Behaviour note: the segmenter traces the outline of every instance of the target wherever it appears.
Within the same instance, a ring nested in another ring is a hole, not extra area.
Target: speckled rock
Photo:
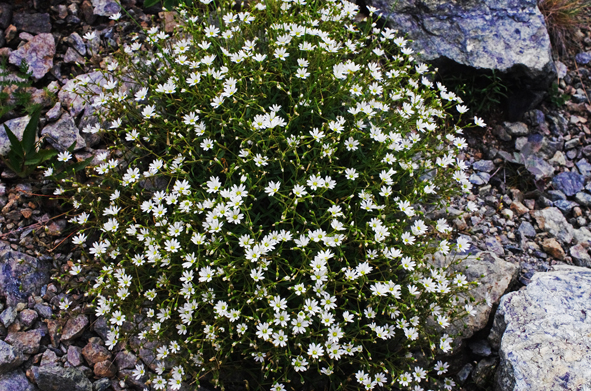
[[[106,347],[95,343],[89,342],[82,350],[82,354],[89,365],[93,366],[97,363],[102,361],[109,360],[112,358],[111,354]]]
[[[83,372],[76,368],[65,368],[56,365],[39,367],[37,378],[37,384],[41,391],[62,391],[66,390],[73,391],[92,391],[92,384],[84,374]]]
[[[19,66],[23,60],[29,65],[29,69],[32,73],[33,78],[40,79],[53,67],[53,58],[56,52],[55,40],[52,34],[42,33],[31,38],[28,42],[11,53],[9,57],[9,63]]]
[[[75,150],[83,148],[87,145],[86,144],[79,131],[74,121],[71,116],[66,113],[60,118],[60,120],[52,124],[46,126],[42,129],[41,133],[56,150],[60,151],[64,151],[70,147],[75,141],[76,145]]]
[[[31,330],[33,331],[21,332],[12,332],[7,335],[5,342],[10,343],[14,347],[21,351],[25,354],[31,355],[35,354],[39,352],[40,344],[43,334],[41,330]]]
[[[34,385],[30,383],[25,375],[22,370],[18,369],[0,376],[0,390],[5,391],[36,391],[37,389]]]
[[[63,329],[62,336],[62,341],[69,341],[74,339],[80,336],[85,330],[89,323],[88,316],[81,314],[68,319]]]
[[[380,14],[390,21],[393,27],[408,34],[409,45],[421,60],[442,60],[450,59],[460,64],[480,69],[493,69],[505,72],[513,67],[521,67],[527,77],[538,80],[543,79],[543,85],[555,75],[555,69],[551,54],[551,46],[544,19],[538,8],[536,0],[527,0],[511,1],[503,0],[460,2],[453,2],[438,0],[427,2],[420,2],[412,0],[370,0],[367,4],[378,8]]]
[[[532,211],[531,213],[540,228],[541,229],[549,233],[560,241],[567,244],[571,243],[573,239],[573,226],[567,222],[564,216],[558,208],[554,207],[548,207],[544,209]]]
[[[568,196],[572,196],[579,192],[584,188],[585,184],[584,177],[580,174],[573,172],[562,172],[554,177],[552,180],[552,183],[555,189],[560,190]]]
[[[0,242],[0,296],[6,297],[6,305],[13,306],[20,302],[26,302],[28,296],[32,293],[39,294],[41,287],[49,282],[49,265],[44,261],[39,260],[28,255],[11,249],[9,245],[5,242]]]
[[[4,341],[0,340],[0,375],[3,375],[11,371],[20,365],[25,361],[25,357],[21,351],[17,348],[12,346]]]
[[[591,257],[588,252],[587,248],[581,243],[576,245],[569,248],[569,252],[572,258],[575,265],[583,267],[591,267]]]
[[[19,140],[22,140],[23,133],[26,127],[30,120],[30,116],[25,116],[23,117],[15,118],[7,121],[0,126],[0,155],[4,156],[9,152],[11,148],[11,144],[7,134],[3,125],[7,126],[12,133],[16,135]]]
[[[92,4],[94,8],[94,14],[102,16],[110,16],[120,11],[121,8],[117,1],[113,0],[92,0]]]
[[[506,295],[500,301],[489,340],[493,346],[501,334],[499,354],[500,358],[499,369],[495,377],[496,389],[500,391],[537,391],[560,390],[579,390],[591,380],[591,323],[589,319],[591,291],[591,271],[585,268],[570,266],[556,266],[555,271],[534,274],[529,285],[523,289]]]

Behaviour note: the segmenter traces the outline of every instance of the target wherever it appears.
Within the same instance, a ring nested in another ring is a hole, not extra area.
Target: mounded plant
[[[406,41],[389,28],[379,28],[370,18],[359,18],[357,5],[344,1],[265,1],[239,5],[222,0],[179,11],[181,26],[172,36],[154,27],[140,35],[107,66],[100,96],[85,96],[94,103],[101,122],[84,130],[101,133],[112,147],[84,184],[61,183],[55,193],[70,197],[78,213],[72,219],[82,230],[73,240],[85,254],[70,274],[95,273],[88,292],[96,297],[96,314],[106,318],[111,328],[106,346],[116,350],[127,344],[154,348],[153,375],[149,381],[153,389],[179,388],[182,382],[230,382],[234,370],[250,389],[370,389],[391,384],[410,389],[451,388],[452,380],[435,380],[446,371],[446,363],[428,361],[451,348],[451,338],[444,331],[451,321],[473,311],[472,305],[456,298],[469,285],[462,274],[427,261],[436,252],[446,255],[468,247],[467,239],[454,239],[445,218],[430,219],[426,212],[446,207],[449,197],[471,189],[459,154],[466,144],[459,127],[451,124],[445,109],[467,112],[454,94],[431,82],[427,66],[415,62]],[[133,376],[144,379],[147,369],[139,363]],[[83,92],[89,80],[81,80],[79,91]]]

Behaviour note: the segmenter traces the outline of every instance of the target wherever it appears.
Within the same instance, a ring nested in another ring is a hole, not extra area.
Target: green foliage
[[[507,85],[497,72],[493,71],[487,73],[470,71],[451,74],[444,77],[442,83],[449,87],[453,91],[461,97],[465,104],[473,110],[477,114],[483,116],[487,116],[491,114],[496,110],[498,111],[504,99],[506,99],[509,89]]]
[[[558,83],[553,82],[548,92],[548,96],[547,98],[551,105],[557,108],[563,107],[566,103],[566,102],[570,100],[570,96],[568,94],[560,93]]]
[[[28,65],[23,61],[17,72],[13,73],[9,72],[7,65],[7,58],[3,57],[0,63],[0,118],[12,110],[22,106],[27,113],[32,114],[36,108],[31,103],[31,94],[25,89],[31,87],[32,83],[29,72]]]
[[[4,124],[4,128],[11,143],[11,149],[4,159],[4,163],[21,178],[29,176],[36,167],[55,156],[58,152],[54,150],[40,149],[36,140],[37,128],[40,115],[40,108],[36,106],[26,127],[23,133],[22,140],[19,140],[15,134]]]
[[[182,5],[187,6],[192,6],[193,4],[193,0],[145,0],[144,3],[144,7],[150,7],[155,5],[159,3],[162,3],[163,7],[170,11],[171,10],[178,7]]]
[[[87,291],[96,297],[96,315],[105,317],[111,328],[105,345],[111,349],[130,340],[153,350],[158,372],[151,379],[152,388],[179,387],[182,381],[230,382],[228,373],[236,373],[254,389],[371,389],[377,386],[438,386],[443,364],[432,365],[437,354],[451,350],[451,339],[446,333],[451,321],[473,311],[464,275],[450,267],[469,244],[466,238],[453,239],[446,218],[432,219],[430,212],[444,210],[451,197],[471,190],[463,162],[456,160],[466,144],[461,127],[451,124],[444,111],[455,106],[461,117],[466,111],[455,94],[432,82],[427,66],[415,63],[405,40],[369,20],[357,21],[358,6],[345,1],[255,1],[236,11],[234,1],[221,0],[202,10],[179,8],[182,28],[171,36],[156,28],[150,29],[141,45],[123,48],[97,97],[82,82],[77,89],[94,107],[111,143],[111,154],[102,154],[89,183],[59,182],[55,194],[67,196],[77,210],[71,220],[83,231],[73,239],[83,255],[69,274],[96,275]],[[140,378],[145,368],[139,363],[134,373]]]

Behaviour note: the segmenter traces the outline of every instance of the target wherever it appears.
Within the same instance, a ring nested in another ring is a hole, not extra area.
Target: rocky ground
[[[450,359],[456,383],[464,390],[491,390],[496,367],[504,368],[504,355],[500,340],[503,320],[501,315],[510,313],[508,294],[503,299],[493,325],[493,315],[503,294],[521,289],[510,297],[517,302],[525,294],[533,295],[544,275],[551,277],[556,265],[591,267],[591,257],[588,250],[591,245],[591,133],[589,121],[591,114],[591,29],[579,30],[573,38],[581,47],[575,56],[562,58],[557,64],[559,93],[569,97],[565,105],[558,106],[549,98],[518,122],[507,122],[491,117],[487,129],[466,132],[469,148],[464,157],[471,167],[470,181],[475,185],[474,194],[468,198],[479,206],[475,212],[460,217],[461,205],[457,205],[455,225],[458,232],[473,238],[473,252],[486,251],[483,262],[474,262],[474,278],[484,274],[487,278],[479,294],[486,300],[464,334],[465,339]],[[69,280],[68,272],[78,254],[70,252],[68,237],[72,234],[56,200],[43,180],[20,180],[6,168],[1,168],[0,203],[0,383],[1,391],[48,390],[104,390],[141,389],[141,383],[130,375],[138,359],[149,365],[149,352],[109,351],[104,347],[106,323],[86,308],[84,296],[75,289],[64,290],[59,282]],[[40,134],[56,149],[63,150],[76,140],[78,146],[77,159],[84,159],[104,147],[98,137],[78,130],[91,123],[91,113],[66,90],[70,79],[105,67],[105,58],[141,28],[126,16],[116,21],[108,19],[119,7],[111,0],[20,0],[9,3],[0,2],[0,55],[15,65],[23,58],[30,61],[35,81],[31,91],[35,100],[44,105]],[[143,9],[140,0],[126,0],[122,4],[143,28],[171,18],[158,7]],[[0,119],[17,134],[28,122],[14,112]],[[10,144],[4,132],[0,129],[0,152],[7,153]],[[55,102],[43,90],[44,86],[54,91],[59,98]],[[73,303],[66,309],[59,309],[65,297]],[[82,38],[89,32],[97,33],[96,39]],[[560,268],[563,282],[569,272]]]

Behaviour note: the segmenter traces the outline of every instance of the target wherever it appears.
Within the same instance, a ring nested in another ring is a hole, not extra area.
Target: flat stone
[[[476,315],[465,317],[454,322],[444,330],[450,335],[461,335],[454,340],[453,347],[456,352],[462,344],[464,339],[468,339],[477,331],[483,329],[486,325],[493,307],[516,279],[520,271],[517,265],[504,261],[495,254],[489,251],[485,251],[469,256],[457,264],[453,263],[458,260],[453,257],[443,257],[437,254],[431,262],[440,267],[450,266],[454,270],[465,275],[467,281],[477,281],[478,285],[470,289],[470,294],[478,304],[475,305]],[[468,299],[468,295],[460,294],[460,300]]]
[[[45,33],[50,33],[52,27],[50,19],[50,15],[46,13],[35,13],[31,14],[23,13],[14,13],[13,16],[12,23],[17,27],[19,31],[23,31],[34,34]]]
[[[92,0],[92,4],[94,8],[94,14],[101,16],[110,16],[115,14],[121,10],[121,8],[117,1],[113,0]]]
[[[52,69],[53,65],[53,59],[56,52],[55,40],[52,34],[42,33],[37,35],[30,40],[28,42],[11,53],[9,57],[9,62],[19,67],[22,61],[24,61],[29,65],[29,69],[32,73],[33,78],[37,80],[41,79],[44,75]]]
[[[53,314],[51,307],[45,304],[40,303],[36,303],[34,307],[37,312],[44,318],[47,319],[51,318]]]
[[[536,221],[540,229],[551,234],[563,243],[570,244],[573,239],[573,226],[567,222],[564,216],[558,208],[554,207],[547,207],[547,208],[530,212]]]
[[[468,344],[468,346],[472,352],[473,353],[479,356],[486,357],[492,355],[492,350],[490,344],[485,340],[478,340]]]
[[[135,355],[127,350],[122,350],[116,354],[115,358],[115,362],[119,370],[120,369],[127,369],[134,368],[137,363],[138,359]]]
[[[580,243],[576,245],[569,248],[569,252],[572,258],[575,265],[583,267],[591,267],[591,257],[589,254],[587,249],[584,244]]]
[[[70,364],[75,367],[81,365],[83,362],[82,348],[72,345],[68,347],[67,355],[67,359]]]
[[[510,209],[516,212],[518,216],[521,216],[529,212],[529,209],[526,207],[520,202],[516,200],[512,202],[510,206]]]
[[[558,201],[554,201],[554,206],[555,206],[560,209],[563,213],[570,213],[573,209],[573,208],[578,206],[579,205],[575,202],[566,200],[556,200]]]
[[[21,140],[25,129],[30,120],[30,116],[25,116],[23,117],[15,118],[7,121],[2,124],[7,126],[12,133],[16,135],[19,140]],[[4,127],[0,125],[0,155],[5,156],[11,149],[11,143]]]
[[[27,328],[31,327],[39,317],[37,312],[35,310],[29,309],[25,309],[19,313],[19,319],[22,325]]]
[[[59,151],[66,151],[74,142],[76,143],[75,150],[83,148],[87,145],[86,144],[79,131],[74,121],[71,116],[66,113],[62,115],[59,121],[44,127],[41,132],[41,135],[45,137],[54,148]]]
[[[578,168],[581,175],[582,175],[587,179],[591,177],[591,164],[585,159],[580,159],[576,164],[577,168]]]
[[[69,341],[78,337],[84,332],[89,323],[88,317],[84,313],[69,319],[64,327],[62,334],[62,341]]]
[[[69,47],[66,52],[64,56],[64,62],[67,63],[74,63],[83,64],[85,63],[85,59],[74,49],[70,47]]]
[[[9,332],[4,342],[10,343],[12,346],[17,348],[25,354],[29,355],[33,355],[39,352],[40,344],[43,334],[41,330],[31,330],[33,331],[21,332]]]
[[[504,250],[502,245],[496,237],[492,236],[489,236],[485,238],[485,243],[487,250],[492,252],[499,256],[504,256],[505,254]]]
[[[16,320],[18,313],[18,312],[16,308],[17,307],[9,306],[0,313],[0,321],[5,327],[9,327]]]
[[[580,65],[587,65],[590,61],[591,63],[591,52],[580,52],[582,53],[578,53],[575,57],[575,61]]]
[[[523,221],[520,225],[518,229],[519,233],[520,232],[527,237],[535,237],[536,233],[536,232],[532,224],[526,221]]]
[[[26,302],[28,297],[33,293],[39,295],[42,286],[46,285],[49,281],[49,265],[46,261],[41,261],[26,254],[12,250],[8,244],[0,241],[0,295],[5,297],[7,306],[14,306],[20,302]]]
[[[565,256],[565,253],[563,249],[555,238],[547,238],[549,239],[545,239],[542,243],[542,247],[546,253],[547,253],[553,257],[560,260],[564,260]]]
[[[480,387],[484,389],[491,384],[498,364],[498,359],[495,357],[488,357],[480,360],[474,369],[471,374],[472,380]]]
[[[4,341],[0,340],[0,375],[3,375],[11,371],[20,365],[25,361],[25,357],[23,353],[17,348],[12,346]]]
[[[480,160],[473,163],[472,168],[475,170],[488,173],[494,170],[496,168],[495,167],[494,163],[490,160]]]
[[[587,314],[590,310],[589,298],[591,297],[591,270],[570,266],[554,266],[554,271],[533,274],[531,281],[525,288],[505,295],[500,301],[489,340],[492,346],[499,346],[500,365],[495,377],[496,390],[510,391],[582,390],[591,378],[591,355],[588,350],[591,345],[591,323]]]
[[[18,369],[0,376],[0,390],[5,391],[35,391],[38,389],[32,384],[31,384],[25,375],[22,370]]]
[[[516,122],[512,123],[508,122],[504,122],[504,126],[508,134],[509,134],[516,137],[526,136],[529,134],[529,130],[526,124],[522,122]]]
[[[580,192],[576,193],[575,198],[574,198],[577,203],[584,206],[591,207],[591,195],[585,192]]]
[[[579,192],[583,189],[585,185],[585,181],[583,176],[577,173],[573,172],[562,172],[554,177],[552,180],[552,183],[555,189],[560,190],[568,196],[572,196]]]
[[[92,367],[97,363],[102,361],[109,360],[113,357],[106,347],[95,343],[89,342],[82,350],[82,354],[88,364]]]
[[[442,62],[449,59],[457,63],[478,69],[494,69],[504,72],[514,67],[524,71],[523,77],[536,80],[543,79],[545,83],[555,75],[550,42],[543,16],[540,12],[535,1],[487,1],[455,2],[435,1],[418,3],[411,0],[371,0],[366,4],[378,8],[380,16],[394,28],[408,34],[409,45],[423,61],[439,60]]]
[[[101,377],[105,377],[109,378],[115,376],[117,373],[117,368],[115,364],[113,364],[110,360],[107,360],[96,363],[93,369],[95,376],[101,378]]]
[[[38,368],[37,383],[41,391],[62,391],[66,390],[77,391],[92,391],[92,384],[84,374],[83,372],[76,368],[65,368],[58,366],[47,366]]]
[[[487,173],[483,172],[477,172],[470,175],[469,179],[470,183],[471,183],[477,186],[485,185],[489,181],[490,177],[491,176]]]

